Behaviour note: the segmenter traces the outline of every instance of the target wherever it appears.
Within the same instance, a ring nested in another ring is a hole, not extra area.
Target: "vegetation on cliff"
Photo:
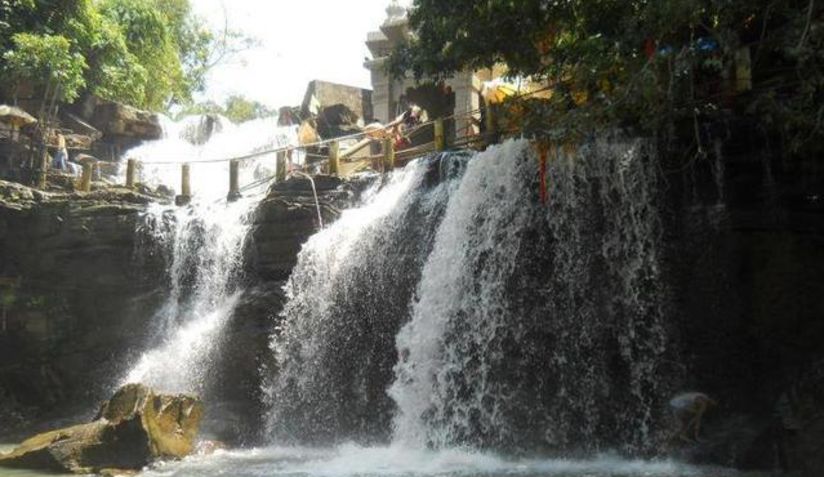
[[[824,72],[824,7],[811,0],[524,0],[456,1],[415,0],[409,20],[418,37],[393,53],[392,65],[395,75],[411,71],[418,77],[438,78],[466,68],[476,69],[505,63],[512,75],[528,76],[547,85],[549,100],[526,102],[521,112],[527,127],[540,136],[550,130],[574,134],[609,126],[635,127],[653,132],[667,129],[674,121],[711,117],[727,110],[752,119],[761,130],[780,137],[788,151],[820,150],[822,131]]]
[[[30,85],[48,101],[72,101],[84,92],[151,110],[163,110],[173,103],[188,103],[193,93],[203,87],[205,74],[239,39],[238,35],[226,31],[221,37],[208,29],[202,19],[193,14],[189,0],[0,0],[0,47],[4,53],[0,57],[0,83],[11,89],[10,95],[19,94],[21,85]]]
[[[211,101],[200,102],[184,109],[179,116],[183,116],[191,114],[219,114],[226,117],[233,122],[237,124],[256,119],[268,117],[275,115],[277,111],[255,100],[252,100],[240,95],[231,95],[221,104]]]

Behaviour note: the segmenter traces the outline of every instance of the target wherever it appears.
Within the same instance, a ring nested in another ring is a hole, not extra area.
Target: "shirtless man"
[[[676,417],[680,423],[680,428],[677,435],[680,439],[688,442],[692,439],[698,442],[702,418],[709,407],[716,406],[717,402],[712,399],[704,393],[696,392],[687,392],[675,396],[669,402],[670,406],[673,410]]]

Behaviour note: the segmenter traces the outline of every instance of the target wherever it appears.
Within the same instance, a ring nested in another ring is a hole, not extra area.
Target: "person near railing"
[[[396,150],[401,150],[409,147],[411,142],[407,134],[410,130],[426,121],[426,112],[417,105],[411,105],[409,108],[387,125],[383,125],[378,122],[371,123],[364,128],[367,137],[378,140],[389,138],[393,139]]]

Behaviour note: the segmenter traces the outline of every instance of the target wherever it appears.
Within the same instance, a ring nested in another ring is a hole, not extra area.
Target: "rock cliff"
[[[51,194],[4,182],[0,182],[0,351],[0,421],[6,429],[28,417],[45,417],[51,409],[63,416],[72,414],[72,407],[99,401],[109,384],[100,378],[116,372],[146,333],[143,319],[159,301],[157,283],[151,279],[162,265],[153,257],[143,257],[140,263],[135,262],[134,251],[139,235],[135,233],[140,213],[153,198],[123,189],[103,190],[87,194]]]

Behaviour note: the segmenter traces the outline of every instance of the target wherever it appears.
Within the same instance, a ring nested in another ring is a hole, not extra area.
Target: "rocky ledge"
[[[40,434],[25,441],[9,454],[0,455],[0,467],[83,474],[104,472],[110,474],[113,469],[130,471],[138,470],[158,460],[183,458],[193,452],[203,412],[203,405],[197,398],[185,395],[176,396],[159,394],[145,386],[131,383],[119,389],[111,399],[104,403],[96,419],[89,423],[81,424]]]
[[[44,192],[14,183],[0,181],[0,426],[7,438],[18,428],[30,428],[31,423],[83,412],[84,406],[107,396],[109,383],[101,383],[100,376],[116,375],[130,351],[146,333],[145,321],[160,301],[158,275],[162,276],[164,264],[161,257],[146,255],[136,264],[135,251],[141,236],[136,232],[146,207],[157,197],[121,188],[103,189],[89,193]]]

